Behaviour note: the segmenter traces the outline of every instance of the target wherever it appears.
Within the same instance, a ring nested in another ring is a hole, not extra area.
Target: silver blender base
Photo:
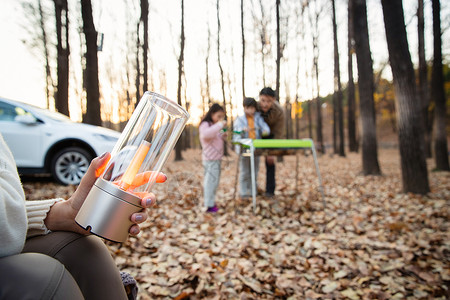
[[[130,219],[132,214],[143,209],[140,205],[140,198],[122,190],[117,186],[101,178],[98,178],[85,200],[75,219],[78,225],[94,234],[114,242],[125,242],[129,234],[129,229],[133,224]]]

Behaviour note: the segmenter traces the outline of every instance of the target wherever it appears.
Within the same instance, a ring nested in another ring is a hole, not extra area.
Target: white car
[[[111,152],[120,135],[119,132],[101,127],[78,123],[72,121],[64,115],[19,102],[0,98],[0,132],[11,150],[20,174],[51,173],[58,182],[66,185],[71,184],[78,184],[88,168],[91,160],[95,157],[107,151]]]

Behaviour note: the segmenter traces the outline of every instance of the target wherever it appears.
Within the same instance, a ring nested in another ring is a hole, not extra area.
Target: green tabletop
[[[254,149],[269,148],[284,149],[289,148],[287,149],[300,148],[312,148],[313,144],[312,140],[310,139],[257,139],[253,140]],[[247,148],[249,145],[244,144],[243,146]]]

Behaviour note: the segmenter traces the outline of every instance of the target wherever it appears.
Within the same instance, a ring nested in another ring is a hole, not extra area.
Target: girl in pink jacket
[[[204,199],[207,212],[215,213],[219,210],[215,204],[215,195],[219,183],[221,170],[221,161],[224,151],[224,139],[225,135],[222,130],[227,122],[224,119],[225,115],[223,107],[218,104],[213,104],[199,125],[199,131],[200,141],[202,148],[202,158],[204,169]]]

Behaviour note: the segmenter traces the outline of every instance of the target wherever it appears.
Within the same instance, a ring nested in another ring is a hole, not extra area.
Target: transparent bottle
[[[78,213],[75,219],[80,226],[92,233],[112,241],[123,242],[127,240],[129,229],[132,224],[131,215],[142,210],[141,201],[151,190],[152,186],[158,181],[161,170],[171,153],[184,128],[189,117],[187,111],[176,103],[162,96],[152,92],[146,92],[136,108],[111,153],[111,157],[99,176]]]

